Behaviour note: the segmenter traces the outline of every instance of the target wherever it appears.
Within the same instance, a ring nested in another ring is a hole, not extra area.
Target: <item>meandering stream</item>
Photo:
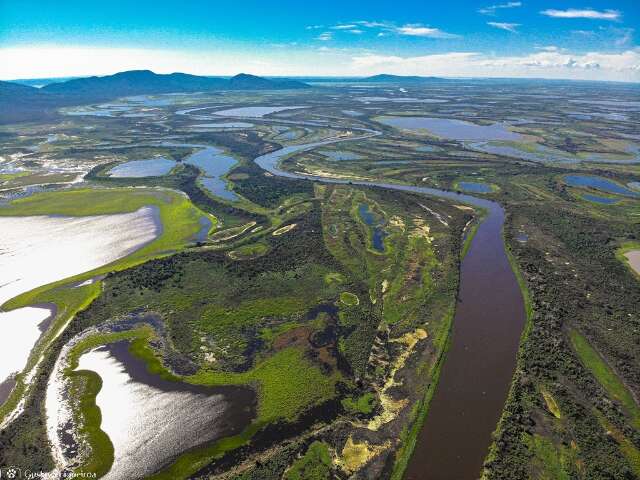
[[[419,480],[473,480],[478,478],[491,441],[491,434],[496,427],[506,399],[515,367],[519,342],[526,316],[521,292],[506,253],[502,232],[505,212],[498,203],[468,195],[425,187],[376,182],[353,181],[293,173],[281,170],[278,166],[279,161],[289,155],[331,143],[363,139],[380,133],[366,129],[366,134],[358,137],[339,137],[309,144],[291,146],[257,157],[254,161],[271,174],[289,178],[314,180],[326,183],[368,186],[431,195],[474,206],[486,212],[461,266],[459,297],[457,303],[451,345],[441,372],[439,383],[431,403],[426,421],[419,435],[405,478]]]

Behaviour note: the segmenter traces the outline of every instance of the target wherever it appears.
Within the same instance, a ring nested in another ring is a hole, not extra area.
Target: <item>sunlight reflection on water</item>
[[[158,236],[161,230],[156,207],[144,207],[134,212],[121,214],[79,217],[49,216],[0,217],[0,306],[8,300],[33,289],[110,263],[131,253]],[[49,309],[28,307],[0,313],[0,382],[4,381],[9,375],[24,368],[30,351],[40,335],[38,324],[49,316]]]
[[[189,392],[166,391],[132,380],[122,363],[113,357],[108,350],[98,349],[84,354],[80,359],[78,369],[95,371],[101,378],[103,383],[95,401],[100,408],[102,416],[101,428],[109,437],[114,446],[114,464],[104,479],[142,478],[156,471],[180,453],[216,436],[215,419],[224,413],[226,403],[222,395],[206,395]]]

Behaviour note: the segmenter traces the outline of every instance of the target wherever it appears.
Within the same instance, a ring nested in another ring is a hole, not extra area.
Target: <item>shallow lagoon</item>
[[[0,217],[0,305],[12,298],[38,287],[100,267],[128,255],[160,235],[161,225],[156,207],[144,207],[134,212],[121,214],[79,217],[51,216]],[[0,384],[12,373],[24,368],[30,351],[40,335],[39,325],[49,317],[50,311],[46,308],[37,308],[33,306],[0,313]]]
[[[622,195],[636,197],[640,196],[640,193],[627,189],[627,188],[612,181],[601,177],[581,175],[568,175],[564,177],[564,181],[570,186],[577,187],[588,187],[605,192]]]
[[[254,415],[255,395],[251,390],[238,387],[212,388],[165,380],[148,372],[144,363],[129,353],[127,342],[120,342],[89,351],[81,356],[77,370],[88,370],[97,373],[102,381],[102,387],[95,400],[102,414],[101,428],[107,434],[114,447],[114,463],[104,479],[143,478],[160,469],[183,452],[225,436],[236,434],[246,426]],[[54,372],[47,394],[48,427],[50,436],[55,432],[61,437],[60,426],[64,424],[65,418],[61,418],[57,402],[65,393],[58,372]],[[54,445],[62,439],[53,437]],[[55,364],[58,371],[61,365]]]
[[[445,103],[449,100],[439,99],[429,99],[410,97],[393,97],[371,96],[357,97],[356,100],[363,102],[384,102],[407,103]]]
[[[383,124],[402,129],[417,130],[426,130],[440,137],[463,141],[482,140],[517,140],[521,138],[519,134],[512,132],[507,129],[505,124],[497,123],[490,125],[480,125],[460,120],[443,118],[421,117],[383,117],[378,120]]]
[[[162,157],[158,157],[153,159],[135,160],[126,162],[118,165],[109,170],[109,176],[117,178],[135,178],[157,176],[162,176],[170,172],[175,167],[176,163],[175,161]]]
[[[303,106],[252,106],[248,107],[241,107],[218,111],[212,113],[219,116],[244,117],[253,118],[260,118],[270,114],[288,110],[306,108]]]
[[[474,142],[467,145],[472,149],[488,153],[507,156],[537,162],[565,162],[574,163],[579,159],[567,153],[557,149],[553,149],[542,145],[535,144],[535,151],[528,151],[520,149],[510,145],[499,144],[495,144],[488,142]]]

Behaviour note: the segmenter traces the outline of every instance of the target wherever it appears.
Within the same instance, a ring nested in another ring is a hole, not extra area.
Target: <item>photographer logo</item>
[[[0,479],[4,480],[5,479],[9,479],[9,480],[22,478],[22,473],[20,468],[13,466],[7,467],[0,467]]]

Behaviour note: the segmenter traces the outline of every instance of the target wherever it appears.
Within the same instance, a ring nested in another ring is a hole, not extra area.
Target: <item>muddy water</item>
[[[470,249],[461,265],[460,290],[455,314],[452,343],[444,364],[425,424],[418,437],[416,448],[404,478],[420,480],[470,480],[478,478],[482,464],[491,442],[491,433],[495,428],[504,404],[514,369],[517,350],[525,318],[523,299],[516,280],[505,253],[501,232],[504,216],[502,209],[495,204],[489,211],[489,215],[479,227]]]
[[[424,187],[356,181],[352,181],[354,185],[370,186],[437,196],[483,208],[487,214],[479,226],[470,248],[461,265],[460,290],[455,314],[452,340],[426,421],[419,435],[413,456],[404,477],[411,480],[473,480],[479,478],[482,464],[491,442],[491,433],[495,429],[504,405],[515,367],[517,350],[525,319],[524,302],[514,274],[507,259],[502,233],[505,212],[498,203],[466,195]],[[287,155],[332,143],[328,141],[285,148],[256,158],[254,162],[274,175],[300,179],[305,178],[329,183],[344,184],[349,181],[301,175],[283,171],[278,168],[278,162]],[[377,133],[368,132],[367,137]]]

